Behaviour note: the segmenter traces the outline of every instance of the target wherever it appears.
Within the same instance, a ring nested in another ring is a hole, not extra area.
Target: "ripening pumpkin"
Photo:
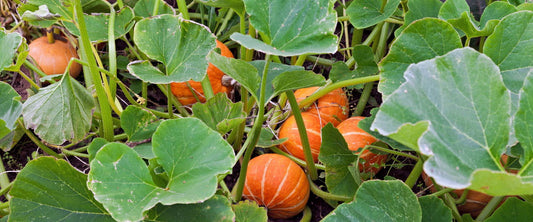
[[[348,99],[345,93],[342,88],[338,88],[334,90],[319,98],[313,105],[309,107],[307,111],[313,113],[319,114],[321,118],[327,122],[331,122],[335,127],[341,122],[348,118],[349,107],[348,106]],[[304,99],[313,94],[320,87],[310,87],[296,90],[294,93],[297,100],[299,102]]]
[[[36,39],[32,41],[29,45],[29,56],[31,56],[36,63],[36,64],[44,73],[48,75],[59,74],[63,74],[71,58],[79,58],[75,48],[70,43],[65,40],[61,39],[57,39],[52,43],[48,43],[48,37],[44,36]],[[82,68],[80,64],[73,62],[70,67],[69,73],[72,77],[76,78],[80,73]]]
[[[197,102],[197,100],[194,95],[195,95],[199,98],[200,102],[205,102],[205,98],[203,90],[200,82],[189,80],[188,82],[193,90],[191,91],[186,82],[177,82],[171,83],[171,89],[172,93],[176,96],[179,102],[183,105],[189,105],[193,104]],[[228,94],[232,89],[221,84],[224,73],[212,64],[209,62],[207,70],[207,75],[210,81],[212,89],[214,94],[220,93],[222,92]],[[231,52],[223,43],[216,39],[217,48],[220,48],[222,56],[233,58],[233,54]]]
[[[371,144],[377,141],[377,139],[360,128],[358,127],[358,123],[366,117],[357,116],[355,117],[351,117],[345,120],[338,125],[337,128],[341,134],[342,134],[348,145],[348,148],[352,151],[358,151],[359,149]],[[359,170],[363,172],[370,172],[376,174],[381,168],[380,166],[384,164],[388,157],[387,155],[372,153],[369,149],[364,150],[360,157],[364,161],[361,163],[359,163]]]
[[[295,163],[287,157],[277,154],[263,154],[250,160],[246,176],[245,185],[243,191],[243,197],[247,199],[252,200],[267,208],[269,217],[275,219],[286,219],[294,216],[303,211],[309,198],[310,192],[310,188],[304,171]]]
[[[304,154],[300,136],[297,126],[296,121],[294,116],[292,114],[281,126],[278,134],[279,138],[288,138],[288,140],[277,146],[282,150],[300,159],[305,160],[305,156]],[[314,162],[317,162],[321,144],[321,130],[327,123],[318,116],[317,114],[309,112],[301,112],[303,120],[306,130]]]

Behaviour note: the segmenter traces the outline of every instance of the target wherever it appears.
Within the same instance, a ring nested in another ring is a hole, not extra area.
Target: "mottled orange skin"
[[[309,112],[319,114],[321,118],[328,122],[329,122],[336,126],[341,122],[348,118],[349,107],[348,106],[348,99],[345,93],[342,88],[338,88],[334,90],[321,97],[312,105],[306,110]],[[314,93],[320,87],[308,87],[310,88],[297,89],[294,93],[297,100],[299,102]]]
[[[305,173],[299,166],[287,157],[277,154],[264,154],[254,158],[249,162],[245,185],[243,191],[243,197],[250,200],[256,201],[258,204],[266,207],[268,211],[268,216],[273,219],[285,219],[290,218],[300,213],[305,207],[309,197],[310,189]]]
[[[304,154],[300,136],[294,116],[290,116],[281,126],[278,134],[279,138],[288,138],[288,140],[277,146],[282,150],[300,159],[305,160],[305,156]],[[325,121],[320,119],[318,115],[308,112],[301,112],[304,124],[306,129],[309,142],[313,158],[315,162],[317,162],[321,144],[321,128],[327,124]]]
[[[29,45],[29,54],[35,62],[41,71],[48,75],[63,74],[65,71],[71,58],[79,58],[76,49],[69,43],[65,41],[57,39],[53,43],[49,43],[47,37],[43,36],[36,39],[32,41]],[[80,64],[73,62],[70,67],[69,73],[72,77],[76,78],[80,73],[82,68]]]
[[[358,123],[366,117],[356,116],[358,117],[352,117],[345,120],[338,125],[337,128],[341,134],[342,134],[348,145],[348,148],[352,151],[357,151],[377,141],[377,139],[360,128],[358,127]],[[375,174],[382,168],[375,166],[380,166],[384,164],[389,156],[373,153],[367,149],[360,154],[360,158],[364,160],[363,163],[359,163],[359,170],[362,172],[370,172]]]
[[[171,90],[174,95],[182,105],[191,105],[197,102],[194,93],[199,99],[201,103],[205,102],[205,98],[203,90],[200,82],[189,80],[188,82],[191,86],[193,90],[191,91],[187,85],[187,82],[175,82],[171,83]],[[210,81],[212,89],[214,94],[223,93],[228,94],[231,90],[231,88],[222,85],[221,81],[224,73],[212,64],[209,62],[207,70],[207,75]],[[217,48],[220,48],[222,56],[233,58],[233,55],[229,49],[220,41],[216,40]]]

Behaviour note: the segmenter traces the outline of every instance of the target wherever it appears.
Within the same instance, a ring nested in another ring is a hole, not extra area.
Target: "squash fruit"
[[[61,39],[57,39],[52,43],[48,43],[48,37],[44,36],[36,39],[32,41],[29,45],[29,56],[31,56],[41,71],[48,75],[63,74],[71,58],[79,58],[75,48],[70,43],[65,40]],[[72,77],[76,78],[80,73],[82,68],[80,64],[73,62],[70,67],[69,73]]]
[[[193,104],[197,102],[196,95],[201,102],[205,102],[205,98],[201,83],[196,81],[190,80],[186,82],[175,82],[171,83],[171,90],[174,95],[182,105],[189,105]],[[207,70],[207,75],[211,84],[212,89],[214,94],[220,93],[222,92],[228,94],[232,89],[221,84],[222,78],[224,75],[224,73],[212,64],[209,62]],[[223,43],[216,39],[217,48],[220,48],[222,56],[233,58],[233,54]],[[192,90],[187,86],[187,82],[191,85]]]
[[[360,128],[358,127],[358,123],[366,117],[357,116],[355,117],[351,117],[345,120],[338,125],[337,128],[344,138],[347,143],[350,150],[359,153],[358,150],[377,141],[377,139]],[[369,172],[375,174],[382,168],[381,166],[387,161],[388,155],[372,153],[369,149],[363,151],[360,155],[360,157],[363,161],[359,163],[359,170],[362,172]]]
[[[285,219],[290,218],[300,213],[305,207],[309,198],[310,192],[310,188],[304,171],[295,163],[287,157],[277,154],[263,154],[250,160],[246,177],[243,193],[243,197],[247,199],[252,200],[266,207],[268,211],[268,217],[276,219]]]
[[[336,126],[341,122],[347,119],[349,110],[348,103],[348,99],[343,89],[342,88],[338,88],[334,90],[321,97],[312,105],[307,109],[308,112],[317,114],[318,115],[327,122],[329,122]],[[294,94],[298,102],[306,98],[312,94],[320,88],[318,87],[310,87],[296,90]]]
[[[300,136],[296,122],[295,118],[292,114],[281,126],[278,134],[279,138],[288,138],[288,140],[278,146],[278,148],[300,159],[305,160],[305,156],[304,154]],[[322,140],[321,137],[321,130],[327,123],[318,116],[317,114],[309,112],[301,112],[302,116],[308,137],[312,155],[315,163],[317,162]]]

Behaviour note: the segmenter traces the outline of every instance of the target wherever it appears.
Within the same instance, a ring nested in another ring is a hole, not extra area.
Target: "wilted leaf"
[[[83,139],[90,129],[92,122],[92,110],[94,107],[94,101],[87,89],[69,75],[64,75],[61,81],[52,84],[46,87],[41,88],[38,93],[30,97],[23,105],[23,109],[22,113],[26,127],[34,129],[35,133],[42,139],[51,144],[59,145],[66,141],[77,142]]]

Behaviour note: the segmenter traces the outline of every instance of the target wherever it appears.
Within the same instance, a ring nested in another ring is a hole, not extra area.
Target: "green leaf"
[[[532,160],[533,162],[533,126],[531,121],[533,113],[533,72],[531,72],[525,79],[524,85],[519,93],[519,106],[518,110],[515,115],[514,124],[515,134],[523,149],[523,154],[525,165],[529,165]]]
[[[277,91],[274,87],[273,83],[275,78],[276,80],[282,73],[294,71],[296,73],[300,73],[297,71],[305,72],[303,67],[299,66],[294,66],[277,63],[272,63],[272,61],[269,65],[267,72],[266,84],[265,93],[265,104],[268,104],[270,100],[276,96],[276,91]],[[266,61],[262,60],[256,60],[248,63],[252,64],[258,71],[259,76],[258,78],[262,77]],[[258,99],[260,94],[260,88],[256,92]],[[312,78],[321,78],[316,76]],[[300,79],[300,81],[304,81],[304,79]],[[289,75],[291,73],[286,73]],[[310,80],[313,81],[315,80]]]
[[[498,1],[492,3],[485,8],[482,15],[480,19],[480,27],[483,28],[489,21],[494,20],[500,20],[507,15],[515,12],[518,10],[514,6],[502,1]]]
[[[262,36],[263,42],[253,38],[248,35],[237,33],[232,34],[230,38],[247,48],[274,55],[285,56],[289,56],[300,55],[308,53],[314,54],[323,53],[333,53],[337,51],[337,37],[334,33],[336,25],[336,13],[334,9],[334,2],[329,0],[293,0],[289,1],[281,0],[245,0],[244,4],[249,17],[250,22]]]
[[[346,10],[347,15],[350,17],[349,22],[356,28],[361,29],[369,27],[383,21],[393,15],[397,8],[400,3],[400,0],[394,0],[382,1],[374,0],[376,1],[360,0],[354,0],[348,7]],[[383,6],[383,2],[385,5]]]
[[[92,193],[86,187],[87,176],[75,169],[63,160],[57,160],[51,157],[41,157],[31,161],[20,171],[9,194],[13,197],[10,202],[10,208],[11,212],[9,216],[9,221],[31,221],[35,220],[44,221],[113,221],[109,214],[103,209],[102,205],[95,200]]]
[[[188,221],[192,222],[199,221],[197,222],[210,221],[226,221],[231,222],[235,216],[232,210],[229,200],[224,196],[220,195],[216,195],[202,203],[188,204],[178,204],[167,206],[159,204],[150,210],[147,214],[148,219],[144,221],[159,221],[163,222],[168,221]]]
[[[518,93],[523,84],[524,79],[529,72],[533,69],[533,59],[531,59],[531,53],[533,50],[533,12],[527,11],[520,11],[506,16],[496,27],[493,34],[488,37],[483,48],[483,52],[493,60],[499,67],[506,87],[514,93]]]
[[[335,82],[352,79],[356,78],[369,76],[375,74],[379,71],[376,63],[374,59],[374,54],[372,50],[369,46],[363,45],[354,46],[353,53],[353,57],[356,63],[356,67],[352,72],[349,68],[344,62],[338,62],[334,63],[332,67],[329,75],[329,79]],[[350,88],[356,88],[360,89],[363,87],[363,84],[347,87]]]
[[[86,23],[90,41],[97,42],[108,41],[109,20],[110,14],[99,13],[94,15],[84,15],[85,24]],[[116,14],[114,28],[114,35],[116,39],[117,39],[127,34],[134,25],[134,21],[133,20],[134,16],[133,11],[130,7],[126,7]],[[76,25],[72,22],[63,22],[66,28],[73,34],[80,37],[80,32]]]
[[[22,112],[22,104],[20,101],[21,97],[10,85],[4,82],[0,82],[0,139],[7,135],[16,128],[16,121],[20,116]]]
[[[381,73],[381,79],[379,85],[379,90],[383,95],[386,98],[404,82],[404,73],[409,65],[433,58],[439,55],[443,55],[454,49],[462,47],[462,43],[458,34],[449,23],[435,18],[425,18],[414,22],[408,26],[392,44],[388,55],[380,62],[379,66]]]
[[[501,171],[495,171],[488,169],[479,169],[475,170],[471,177],[471,181],[472,185],[469,187],[470,189],[482,192],[492,196],[519,195],[528,195],[533,194],[533,181],[531,177],[532,173],[527,173],[520,177],[519,175]]]
[[[243,0],[199,0],[200,3],[210,6],[222,8],[232,8],[237,13],[241,15],[239,16],[243,16],[245,11]]]
[[[326,172],[326,183],[329,193],[350,197],[354,196],[361,181],[355,173],[355,161],[357,160],[357,156],[352,153],[348,148],[348,146],[342,134],[331,124],[328,124],[322,128],[322,142],[318,158],[326,167],[325,174]]]
[[[22,19],[25,21],[29,22],[31,25],[36,26],[43,28],[46,28],[52,26],[55,22],[59,20],[60,15],[59,14],[51,13],[48,8],[47,5],[40,5],[38,9],[39,10],[31,11],[29,10],[25,11],[22,15]]]
[[[27,49],[27,45],[24,41],[24,39],[19,33],[15,32],[10,33],[6,33],[4,29],[0,27],[0,48],[2,49],[2,53],[0,55],[0,71],[6,70],[13,71],[18,71],[22,63],[25,59],[28,53]],[[16,64],[13,64],[13,58],[19,53]]]
[[[156,116],[147,111],[140,107],[129,105],[123,112],[120,119],[121,125],[122,128],[128,137],[128,141],[142,141],[151,138],[157,127],[159,126],[160,122]]]
[[[221,134],[224,134],[228,132],[241,124],[245,120],[246,114],[243,110],[243,106],[242,102],[233,103],[229,100],[225,94],[219,93],[205,103],[203,104],[197,103],[192,106],[194,117],[196,117],[203,121],[204,123],[212,129],[217,131]]]
[[[396,180],[387,181],[377,180],[371,180],[363,183],[357,191],[354,202],[345,203],[341,204],[331,213],[322,220],[323,222],[338,221],[421,221],[422,217],[422,211],[415,195],[407,185],[400,181]]]
[[[51,14],[58,14],[61,16],[57,19],[71,21],[75,20],[74,19],[73,10],[73,6],[70,1],[54,0],[29,0],[19,8],[19,14],[22,15],[28,10],[36,10],[42,5],[46,5],[48,9]]]
[[[135,5],[133,9],[134,11],[135,16],[143,17],[145,18],[153,16],[153,12],[155,1],[159,1],[158,14],[168,14],[175,15],[176,13],[174,8],[173,8],[163,0],[139,0]]]
[[[206,59],[207,54],[216,47],[215,36],[203,25],[172,15],[163,15],[140,20],[134,28],[134,41],[138,48],[150,58],[162,63],[164,70],[159,70],[158,68],[151,66],[150,62],[133,62],[128,65],[128,69],[131,74],[144,81],[157,84],[167,84],[173,82],[182,82],[190,80],[201,81],[206,74],[208,63]]]
[[[447,222],[452,221],[452,212],[450,208],[446,206],[443,200],[435,196],[422,196],[418,200],[422,210],[422,222]]]
[[[277,139],[273,140],[274,136],[274,131],[273,133],[271,129],[264,128],[261,128],[260,136],[258,141],[256,145],[256,147],[267,148],[279,145],[285,142],[288,138]]]
[[[95,159],[93,158],[95,157],[97,152],[105,145],[109,143],[106,139],[99,137],[97,138],[96,138],[90,143],[88,148],[87,151],[89,155],[89,162],[90,162]]]
[[[395,36],[399,36],[399,35],[408,25],[417,20],[428,17],[438,18],[439,11],[443,3],[439,0],[409,0],[407,3],[408,11],[405,15],[404,24],[399,28],[395,31]]]
[[[267,211],[264,207],[259,207],[256,202],[248,200],[243,200],[245,201],[240,201],[239,203],[232,206],[235,213],[235,221],[238,222],[268,222]]]
[[[459,189],[470,187],[470,177],[476,169],[484,168],[495,171],[503,170],[499,163],[500,155],[505,151],[510,131],[510,94],[503,84],[497,67],[489,58],[470,48],[462,48],[453,51],[445,55],[410,66],[405,73],[406,82],[402,85],[384,101],[371,128],[385,135],[399,132],[398,129],[408,124],[423,122],[428,122],[428,130],[417,139],[420,150],[423,154],[431,156],[424,164],[424,171],[434,178],[439,185]],[[478,186],[490,186],[493,181],[488,180]]]
[[[439,18],[446,20],[460,18],[464,11],[465,12],[470,13],[470,8],[466,1],[464,0],[448,0],[446,1],[445,1],[441,8],[439,12]]]
[[[169,205],[178,203],[183,204],[195,203],[207,200],[214,195],[217,185],[217,175],[230,172],[235,158],[232,147],[216,132],[212,130],[197,118],[182,118],[169,120],[162,122],[154,134],[152,140],[153,151],[157,161],[162,167],[169,180],[165,188],[156,185],[145,163],[136,152],[123,144],[111,143],[104,146],[96,155],[95,159],[91,163],[91,169],[88,180],[88,186],[95,193],[95,197],[107,209],[116,220],[142,220],[142,212],[151,208],[158,203]]]
[[[455,27],[459,29],[466,34],[467,37],[472,38],[483,36],[487,36],[491,34],[493,32],[494,28],[499,22],[498,20],[491,20],[487,22],[483,28],[483,29],[480,28],[478,24],[469,12],[463,12],[460,16],[459,18],[450,19],[446,20]]]
[[[272,86],[274,87],[274,91],[273,96],[278,95],[286,91],[290,91],[302,88],[305,88],[315,86],[323,86],[326,82],[323,76],[310,71],[300,70],[296,71],[290,71],[284,72],[277,76],[272,80]]]
[[[387,136],[385,136],[376,131],[370,130],[371,126],[375,119],[375,115],[377,112],[379,108],[375,108],[370,111],[371,115],[370,117],[365,118],[359,122],[358,126],[363,130],[365,131],[377,139],[386,143],[393,148],[396,149],[404,151],[409,151],[413,150],[413,149]],[[422,132],[426,132],[426,127],[425,129],[424,127]],[[410,130],[409,130],[409,132],[414,132]],[[413,138],[417,138],[419,137],[415,137]],[[416,140],[415,143],[416,145]]]
[[[258,92],[260,87],[261,79],[256,68],[252,65],[242,60],[230,58],[226,57],[214,52],[208,53],[208,59],[210,63],[211,63],[226,74],[234,79],[241,84],[241,86],[248,90],[257,102],[259,100],[259,96]]]
[[[525,201],[520,200],[515,197],[508,198],[499,208],[498,207],[490,217],[485,220],[485,222],[493,222],[506,221],[510,218],[516,222],[527,222],[531,220],[533,209],[533,205]]]
[[[23,105],[23,109],[22,113],[26,127],[33,129],[40,138],[51,144],[60,145],[66,141],[70,141],[74,143],[82,140],[89,131],[92,123],[92,109],[95,107],[93,98],[87,89],[69,75],[64,75],[60,81],[40,89],[38,93],[30,97]]]

